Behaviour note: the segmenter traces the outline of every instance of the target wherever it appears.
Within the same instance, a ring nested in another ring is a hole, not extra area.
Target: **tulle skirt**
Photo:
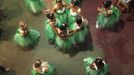
[[[121,14],[118,8],[114,7],[111,9],[113,10],[113,14],[111,16],[107,17],[100,13],[99,14],[97,17],[96,26],[99,28],[110,28],[116,25],[116,22],[117,24],[120,18],[120,14]]]
[[[38,31],[31,29],[29,29],[29,31],[27,35],[25,37],[21,36],[21,35],[17,29],[17,32],[15,34],[14,39],[17,44],[23,47],[31,47],[37,44],[39,40],[40,36],[40,33]]]
[[[89,65],[92,64],[95,59],[96,58],[87,57],[89,58],[85,58],[83,61],[84,65],[85,72],[86,70],[87,75],[107,75],[108,73],[108,64],[105,64],[103,68],[100,70],[95,70],[91,69]]]

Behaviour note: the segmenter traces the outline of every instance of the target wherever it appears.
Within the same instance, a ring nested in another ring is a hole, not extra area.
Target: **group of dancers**
[[[82,12],[80,7],[78,6],[81,4],[82,0],[57,0],[51,3],[55,3],[54,4],[52,9],[49,9],[49,11],[46,15],[47,18],[44,23],[44,29],[45,35],[48,40],[48,42],[56,46],[61,49],[65,50],[67,49],[68,50],[73,47],[76,46],[80,46],[78,45],[86,42],[86,38],[89,34],[89,25],[88,20],[84,17],[82,16],[81,12]],[[107,0],[102,3],[102,6],[97,8],[98,12],[98,14],[96,22],[96,28],[103,29],[107,29],[115,27],[119,21],[120,20],[121,12],[116,6],[117,5],[113,5],[111,0]],[[15,34],[14,39],[16,43],[20,46],[25,48],[28,47],[34,47],[38,42],[40,38],[40,33],[36,30],[29,28],[25,22],[24,21],[20,21],[19,24],[19,26]],[[83,60],[85,72],[89,75],[107,75],[108,71],[108,65],[104,60],[104,59],[100,57],[94,58],[88,57]],[[54,75],[55,73],[55,67],[54,67],[47,62],[42,60],[43,59],[37,59],[33,64],[32,75]],[[46,5],[43,0],[25,0],[26,6],[27,7],[35,14],[41,12],[45,9],[46,9]]]
[[[49,42],[50,43],[56,45],[58,48],[63,49],[69,49],[73,47],[78,47],[78,45],[85,42],[87,37],[89,33],[89,25],[87,19],[82,16],[81,12],[82,12],[80,7],[79,6],[82,1],[83,0],[67,0],[63,1],[61,0],[57,0],[53,2],[52,1],[53,5],[52,9],[49,9],[49,11],[46,16],[47,18],[44,23],[44,30],[45,35]],[[102,3],[102,6],[97,8],[98,12],[98,14],[96,22],[96,28],[101,29],[106,29],[115,28],[120,20],[121,12],[116,6],[116,5],[112,4],[112,2],[111,0],[107,0]],[[21,46],[25,47],[29,47],[34,46],[38,42],[40,37],[40,33],[38,31],[31,29],[29,29],[25,23],[26,22],[21,21],[19,24],[19,27],[16,32],[15,37],[15,41]],[[40,12],[44,9],[46,5],[43,1],[44,0],[25,0],[26,4],[27,7],[35,14]],[[119,3],[116,4],[118,5]],[[37,37],[34,37],[35,36]]]
[[[88,34],[88,23],[86,19],[85,20],[81,14],[81,10],[80,8],[76,3],[77,1],[76,0],[72,0],[70,4],[68,5],[61,0],[57,0],[56,3],[50,12],[50,13],[47,14],[47,18],[48,18],[45,23],[45,33],[48,39],[48,41],[54,44],[58,47],[62,49],[70,49],[71,47],[80,43],[84,43],[85,41],[85,39]]]
[[[60,0],[56,0],[54,4],[53,8],[46,14],[47,19],[45,20],[44,25],[46,38],[48,39],[49,43],[56,45],[58,48],[63,49],[68,49],[73,48],[71,47],[81,44],[79,43],[84,43],[86,40],[87,35],[88,37],[89,31],[88,23],[87,19],[82,16],[81,13],[82,12],[80,7],[79,6],[81,2],[81,0],[66,0],[64,1]],[[31,47],[35,46],[38,42],[40,37],[40,33],[38,31],[28,28],[26,23],[22,21],[20,22],[19,23],[19,28],[18,28],[14,37],[15,40],[17,44],[23,47]],[[95,58],[88,57],[90,58],[86,58],[83,60],[84,66],[84,68],[88,75],[106,75],[108,72],[108,66],[103,59],[99,57]],[[38,59],[33,63],[32,75],[54,75],[55,73],[55,67],[54,67],[47,62],[40,59]],[[112,11],[114,7],[111,6],[111,2],[109,1],[107,1],[103,3],[103,7],[97,9],[102,13],[100,13],[98,18],[97,25],[99,25],[99,28],[102,28],[107,26],[105,25],[109,23],[104,22],[105,17],[102,16],[109,16],[109,13],[105,12],[108,11]],[[27,5],[34,14],[42,11],[42,8],[44,8],[44,3],[42,3],[42,0],[26,0],[26,3]],[[114,13],[113,17],[110,17],[110,20],[114,18],[117,19],[110,23],[111,25],[117,22],[118,21],[117,17],[115,17],[118,11],[118,10],[115,12],[110,13],[110,14]],[[105,7],[109,9],[105,11],[104,13]],[[107,18],[106,18],[107,20],[109,19]],[[116,7],[115,8],[116,10]]]
[[[56,0],[55,4],[51,10],[46,15],[47,18],[45,22],[44,23],[45,32],[44,32],[47,39],[48,39],[49,43],[56,45],[58,48],[63,49],[69,49],[81,43],[83,43],[87,40],[85,39],[87,36],[89,31],[88,28],[88,22],[81,14],[81,8],[79,6],[80,2],[76,0],[73,0],[68,4],[61,0]],[[19,28],[17,30],[14,38],[17,44],[23,47],[31,47],[35,45],[36,45],[39,40],[40,36],[40,33],[38,31],[31,29],[28,28],[26,23],[22,21],[19,24]],[[45,4],[41,3],[43,1],[37,0],[33,1],[35,2],[32,2],[33,0],[30,0],[31,2],[28,3],[30,4],[26,6],[32,6],[30,7],[33,13],[38,12],[40,12],[42,10],[41,7],[42,6]],[[36,5],[38,9],[40,5],[40,11],[39,9],[35,10],[32,9],[36,9],[36,7]],[[27,5],[29,0],[28,0],[26,0]],[[35,1],[38,1],[39,1],[37,6],[37,3]],[[34,4],[35,6],[33,6]]]
[[[83,61],[84,66],[83,64],[84,68],[84,69],[87,74],[88,75],[107,75],[109,71],[108,70],[109,65],[108,67],[108,65],[103,58],[99,57],[95,58],[87,57],[89,58],[85,58]],[[31,72],[32,72],[32,75],[55,75],[55,70],[56,72],[55,68],[56,70],[55,66],[49,64],[48,62],[41,59],[36,59],[36,60],[33,64],[33,68]]]

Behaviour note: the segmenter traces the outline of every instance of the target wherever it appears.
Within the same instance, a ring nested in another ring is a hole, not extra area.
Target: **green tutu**
[[[74,37],[72,37],[72,36],[66,39],[62,39],[61,37],[56,34],[49,24],[47,24],[46,27],[46,33],[47,39],[51,41],[51,42],[55,42],[53,43],[61,49],[68,49],[72,47],[72,46],[75,42],[74,41]],[[50,36],[50,34],[51,34],[51,35]]]
[[[71,14],[71,10],[69,10],[68,17],[68,23],[70,26],[68,27],[72,29],[74,29],[71,27],[74,27],[70,25],[73,25],[73,24],[76,20],[76,16],[72,16]]]
[[[74,16],[69,16],[68,23],[70,26],[69,27],[72,29],[73,26],[71,26],[76,20],[76,17]]]
[[[14,37],[15,42],[19,45],[23,47],[32,47],[38,43],[40,37],[40,33],[38,31],[31,29],[30,28],[28,34],[24,37],[23,38],[19,32],[19,29],[17,29],[17,31]]]
[[[45,24],[45,33],[46,37],[49,41],[54,42],[55,40],[56,34],[52,27],[50,26],[49,21],[50,20],[46,20],[44,26]],[[57,19],[56,18],[56,23],[55,24],[57,27],[61,25],[61,22]]]
[[[41,74],[37,72],[33,69],[32,69],[31,73],[32,71],[32,75],[54,75],[54,68],[50,65],[48,63],[48,72],[47,72],[43,74]]]
[[[75,43],[84,43],[89,32],[87,25],[84,23],[83,22],[83,26],[81,30],[74,34],[75,38],[73,39],[75,39]],[[75,24],[74,22],[73,24],[69,25],[72,27],[69,27],[73,30],[76,29]]]
[[[86,40],[86,36],[87,38],[88,32],[89,32],[87,27],[85,26],[83,26],[83,27],[80,31],[75,34],[75,41],[78,43],[84,43]]]
[[[83,27],[83,29],[81,31],[77,32],[76,33],[71,35],[67,38],[66,39],[62,39],[61,37],[57,35],[55,38],[55,43],[59,48],[64,49],[68,49],[72,48],[75,44],[82,43],[86,42],[85,41],[85,39],[88,33],[88,29],[85,27]]]
[[[86,58],[83,60],[84,64],[84,68],[87,74],[88,75],[107,75],[108,73],[108,64],[105,64],[103,68],[102,69],[97,71],[98,70],[95,70],[91,69],[89,65],[93,63],[92,62],[96,59],[95,58],[91,58],[89,57],[87,58]]]
[[[64,23],[68,23],[68,13],[69,9],[67,8],[64,9],[66,10],[62,13],[55,12],[57,13],[55,13],[55,17],[59,20],[61,24]],[[61,26],[59,23],[59,28]]]
[[[54,42],[55,41],[55,37],[56,35],[54,31],[48,22],[49,21],[48,19],[45,23],[45,33],[46,37],[48,40],[49,41]]]
[[[43,0],[25,0],[26,7],[28,7],[33,13],[37,13],[43,9],[44,9],[45,5]]]
[[[74,36],[69,37],[65,39],[63,39],[57,35],[55,39],[55,44],[61,49],[70,49],[75,43]]]
[[[111,16],[107,17],[104,15],[100,13],[99,14],[97,17],[96,26],[98,26],[100,28],[110,28],[114,26],[119,20],[120,18],[120,14],[121,14],[118,8],[116,7],[111,7],[113,11],[113,14]]]

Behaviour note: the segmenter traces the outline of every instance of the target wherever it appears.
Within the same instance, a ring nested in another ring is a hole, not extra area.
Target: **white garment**
[[[40,70],[38,70],[38,73],[43,74],[47,71],[46,70],[47,62],[42,62],[41,67],[40,65]],[[36,70],[37,71],[35,67],[33,65],[34,70]]]
[[[124,2],[125,4],[130,2],[132,0],[122,0],[123,4]]]
[[[66,8],[66,7],[61,8],[63,9],[59,9],[58,8],[57,13],[62,14],[65,12]]]
[[[21,29],[19,29],[20,34],[23,34],[25,32]]]
[[[75,29],[80,29],[81,28],[77,23],[73,24],[75,25]]]
[[[78,11],[73,12],[73,11],[74,10],[70,9],[71,16],[78,16],[80,11],[80,9],[76,10]]]

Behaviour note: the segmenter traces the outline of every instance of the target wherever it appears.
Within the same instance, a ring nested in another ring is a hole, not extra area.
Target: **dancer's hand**
[[[44,14],[46,14],[50,12],[50,9],[45,9],[41,12]]]
[[[97,7],[97,10],[100,11],[101,11],[100,7]]]

